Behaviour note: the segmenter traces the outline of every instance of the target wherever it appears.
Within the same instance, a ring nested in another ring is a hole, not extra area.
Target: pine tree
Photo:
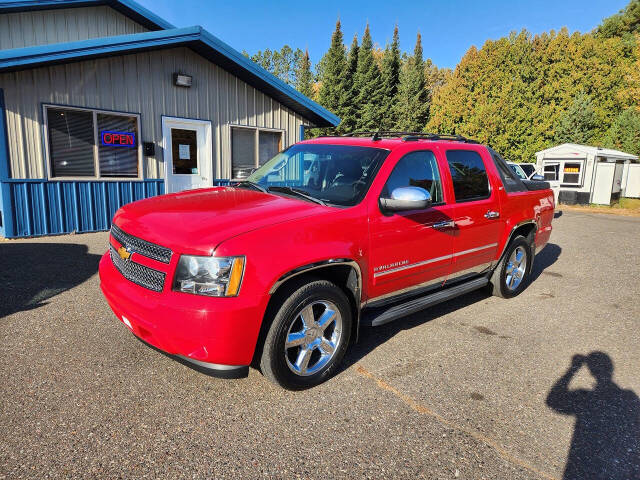
[[[428,93],[426,89],[425,74],[425,64],[423,58],[423,52],[421,42],[421,35],[418,33],[413,56],[409,57],[401,70],[397,104],[398,126],[399,129],[409,131],[423,131],[427,123],[429,112],[429,102]]]
[[[605,146],[611,148],[618,149],[636,155],[640,154],[640,113],[636,108],[630,107],[622,112],[616,119],[607,133],[605,137]]]
[[[358,130],[377,130],[381,127],[381,123],[383,107],[383,98],[382,83],[380,71],[375,61],[373,53],[373,44],[368,24],[367,23],[358,54],[357,68],[354,83],[357,96],[357,105],[359,113],[356,125]]]
[[[357,33],[354,37],[348,53],[347,66],[344,77],[341,101],[343,108],[339,133],[346,133],[356,131],[358,117],[357,92],[354,83],[355,77],[357,70],[359,50]]]
[[[308,50],[305,50],[304,54],[297,66],[296,71],[296,89],[304,95],[310,98],[313,98],[313,76],[311,70],[311,65]]]
[[[383,97],[382,128],[385,130],[392,130],[398,127],[398,111],[396,108],[400,76],[401,60],[400,55],[398,25],[394,29],[392,43],[385,48],[382,64],[382,85]]]
[[[640,0],[631,0],[624,9],[614,15],[604,19],[595,31],[596,35],[604,38],[621,37],[627,43],[633,45],[633,34],[640,34]]]
[[[273,73],[273,52],[268,48],[263,51],[260,50],[251,56],[251,60],[259,65],[266,70]]]
[[[635,36],[635,44],[636,42],[634,53],[635,57],[635,61],[629,66],[627,75],[626,76],[626,81],[628,88],[623,92],[623,96],[629,97],[631,103],[635,104],[636,108],[640,111],[640,34]]]
[[[265,69],[285,82],[290,85],[297,85],[296,77],[300,62],[302,61],[303,53],[299,48],[294,51],[290,46],[285,45],[279,50],[274,50],[266,49],[263,51],[259,51],[250,57],[252,61],[258,64]],[[245,56],[249,56],[246,52],[242,51]]]
[[[331,44],[329,49],[321,61],[322,67],[318,97],[318,102],[323,106],[338,116],[343,116],[343,106],[341,102],[341,97],[343,86],[343,81],[346,68],[346,57],[340,20],[338,19],[335,30],[332,35]]]
[[[597,125],[597,118],[591,98],[585,92],[580,92],[574,99],[572,103],[563,115],[559,119],[556,125],[555,132],[555,141],[558,143],[566,143],[589,144],[594,135],[594,130]]]

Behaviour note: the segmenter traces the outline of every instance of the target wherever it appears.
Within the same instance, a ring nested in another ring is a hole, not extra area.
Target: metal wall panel
[[[13,224],[7,229],[7,236],[16,237],[35,236],[76,232],[90,232],[110,229],[112,217],[120,207],[131,202],[165,193],[163,180],[131,181],[89,181],[85,182],[71,181],[27,181],[13,180],[2,185],[10,191],[13,208]]]
[[[98,6],[94,7],[85,7],[9,13],[0,15],[0,50],[18,48],[39,45],[76,41],[94,38],[146,32],[146,28],[108,6]]]
[[[162,115],[212,121],[213,177],[229,179],[231,172],[230,124],[281,129],[285,131],[283,149],[297,141],[301,125],[311,123],[266,95],[189,49],[181,47],[53,66],[0,74],[0,88],[4,88],[12,178],[47,179],[42,133],[43,103],[78,106],[141,114],[141,141],[156,143],[156,157],[147,157],[144,161],[144,178],[161,178],[165,175],[162,154]],[[182,72],[193,76],[193,87],[187,88],[174,86],[172,77],[174,72]]]
[[[67,181],[11,180],[1,183],[0,187],[5,188],[10,192],[13,216],[3,218],[11,220],[11,225],[4,225],[2,234],[10,238],[72,233],[83,233],[108,230],[111,226],[111,221],[116,211],[125,204],[138,200],[164,194],[164,180],[128,181]],[[214,180],[215,186],[225,186],[229,184],[229,180]]]

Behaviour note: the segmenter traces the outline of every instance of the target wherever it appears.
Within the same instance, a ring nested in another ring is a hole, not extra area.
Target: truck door
[[[443,284],[451,265],[454,230],[452,220],[453,206],[446,203],[443,191],[442,178],[435,153],[431,150],[422,150],[408,152],[398,160],[385,182],[379,195],[375,196],[376,204],[370,206],[370,285],[368,297],[370,301],[383,301],[401,294],[407,294],[438,287]],[[378,202],[379,197],[388,198],[395,188],[410,186],[424,188],[432,197],[432,206],[428,209],[393,213],[382,211]]]
[[[453,261],[449,281],[454,281],[486,271],[497,256],[498,243],[504,228],[504,222],[501,216],[498,188],[503,188],[499,179],[492,169],[488,172],[487,166],[491,160],[485,150],[470,146],[463,145],[455,148],[447,149],[445,154],[451,178],[455,199],[454,217],[456,234],[453,243]]]

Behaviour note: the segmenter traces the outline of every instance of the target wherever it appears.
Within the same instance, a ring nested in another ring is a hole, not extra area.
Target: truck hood
[[[325,212],[332,207],[326,207],[306,201],[269,194],[253,190],[224,187],[195,190],[149,198],[128,204],[120,209],[114,217],[114,223],[127,233],[143,239],[169,248],[175,252],[199,255],[210,255],[221,242],[237,235],[266,226],[297,219]]]

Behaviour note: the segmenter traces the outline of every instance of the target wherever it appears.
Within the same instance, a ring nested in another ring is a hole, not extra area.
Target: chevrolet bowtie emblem
[[[126,248],[123,246],[121,246],[117,251],[120,257],[124,260],[129,260],[131,256],[131,252]]]

